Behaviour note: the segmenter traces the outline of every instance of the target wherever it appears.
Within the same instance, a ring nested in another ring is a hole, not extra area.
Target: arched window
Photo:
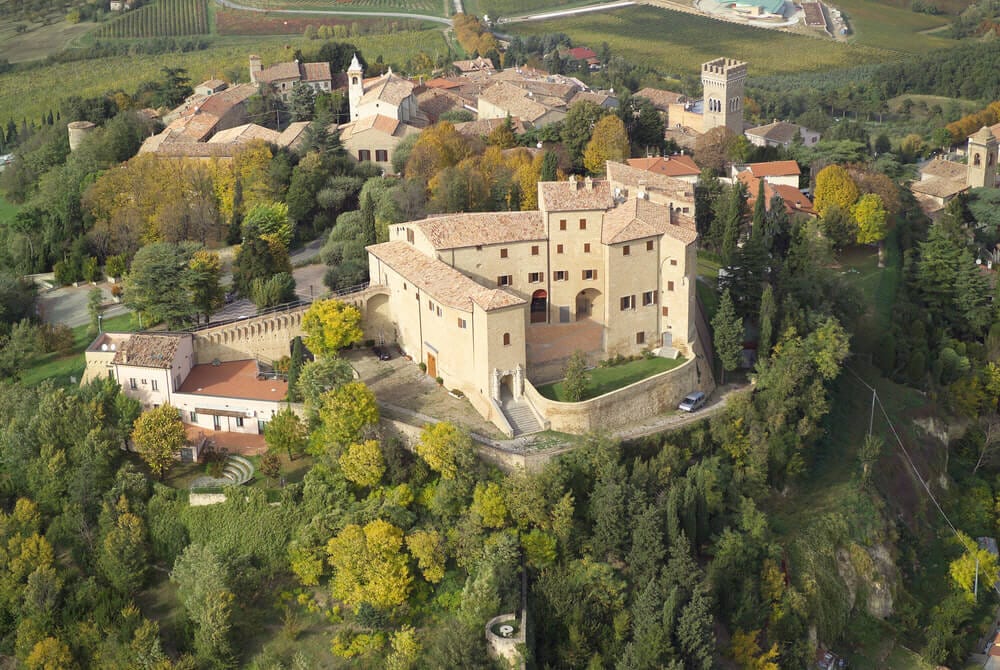
[[[352,79],[352,85],[357,85],[358,83],[358,78],[357,76],[353,76]]]
[[[509,346],[511,342],[510,332],[505,332],[503,335],[503,345],[505,346]]]
[[[547,292],[541,289],[533,292],[530,307],[530,323],[543,323],[547,321],[547,314],[548,310],[547,301]]]
[[[974,160],[973,165],[978,167],[981,163],[981,157],[979,153],[974,154]]]

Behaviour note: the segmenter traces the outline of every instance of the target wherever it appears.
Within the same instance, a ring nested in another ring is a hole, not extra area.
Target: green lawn
[[[84,325],[73,328],[74,340],[74,353],[67,356],[60,356],[56,353],[45,354],[37,359],[32,366],[23,373],[22,380],[27,386],[33,386],[47,379],[53,380],[57,385],[64,386],[72,384],[71,377],[78,383],[82,377],[85,367],[84,351],[94,339],[87,334],[88,326]],[[107,331],[130,332],[135,330],[131,313],[103,319],[103,328]]]
[[[704,251],[698,251],[696,293],[704,308],[706,321],[710,323],[718,307],[719,300],[718,285],[718,272],[721,267],[721,263],[714,255]]]
[[[684,358],[672,359],[653,357],[638,360],[610,367],[599,367],[589,371],[590,379],[583,400],[596,397],[631,384],[664,371],[672,369],[684,362]],[[562,402],[566,401],[565,393],[562,381],[538,387],[538,392],[548,399]]]
[[[887,60],[898,57],[891,52],[876,46],[844,43],[724,22],[705,17],[648,6],[637,6],[620,10],[557,18],[551,21],[514,24],[505,29],[518,34],[538,34],[561,32],[568,34],[575,44],[596,48],[606,41],[615,55],[673,74],[697,74],[703,62],[722,56],[749,60],[751,77],[793,72],[812,71]]]
[[[907,53],[924,52],[957,45],[956,41],[938,35],[924,34],[925,31],[947,25],[950,21],[950,17],[928,15],[870,0],[837,0],[833,5],[846,14],[850,25],[854,33],[851,39],[852,44]]]

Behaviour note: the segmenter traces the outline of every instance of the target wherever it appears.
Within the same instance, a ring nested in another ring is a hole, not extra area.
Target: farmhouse
[[[627,164],[635,168],[678,179],[694,184],[698,181],[701,171],[689,155],[682,153],[670,156],[627,159]]]
[[[694,189],[688,182],[609,162],[606,179],[538,183],[540,210],[447,215],[390,226],[390,241],[368,247],[370,280],[388,292],[384,304],[369,311],[369,327],[395,334],[400,347],[450,388],[461,390],[482,415],[504,429],[518,411],[543,418],[525,394],[525,380],[546,381],[559,377],[568,357],[579,348],[593,361],[603,356],[632,355],[648,350],[667,356],[700,354],[694,319],[695,254]]]
[[[801,171],[797,161],[791,160],[774,161],[745,164],[733,164],[732,168],[731,177],[735,179],[741,172],[747,172],[754,177],[764,179],[768,184],[783,185],[798,188],[800,180]]]
[[[932,215],[942,210],[955,196],[972,188],[995,188],[997,184],[998,143],[994,129],[984,127],[968,138],[967,149],[967,164],[945,159],[937,158],[927,163],[921,168],[919,180],[910,183],[910,189],[924,210]]]
[[[251,83],[257,85],[267,85],[285,101],[289,100],[295,84],[300,82],[310,86],[317,93],[328,92],[332,91],[333,79],[328,62],[320,62],[302,63],[295,61],[275,64],[265,69],[259,56],[251,55],[249,59],[249,71]]]
[[[817,216],[813,208],[813,202],[796,187],[778,183],[768,182],[766,179],[755,177],[748,169],[738,173],[736,178],[746,186],[748,197],[748,206],[752,209],[755,205],[761,182],[764,184],[765,209],[770,212],[773,197],[777,196],[781,198],[788,214],[794,214],[798,213],[813,217]]]
[[[744,133],[753,146],[766,147],[781,147],[787,149],[800,137],[803,144],[807,146],[815,145],[820,140],[820,134],[793,123],[776,120],[770,124],[748,129]]]

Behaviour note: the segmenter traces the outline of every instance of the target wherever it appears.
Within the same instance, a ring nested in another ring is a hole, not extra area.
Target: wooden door
[[[432,353],[427,353],[427,372],[430,377],[435,378],[437,377],[436,362],[436,358]]]

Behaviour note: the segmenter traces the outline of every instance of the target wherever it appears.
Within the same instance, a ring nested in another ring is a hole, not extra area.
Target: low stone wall
[[[526,640],[526,632],[523,618],[519,622],[515,613],[510,613],[495,617],[486,624],[485,631],[489,655],[495,659],[503,659],[514,668],[525,668],[525,662],[517,648],[519,644],[524,644]],[[517,634],[509,638],[505,638],[493,633],[492,628],[495,624],[511,620],[518,629]]]
[[[551,430],[575,434],[583,434],[593,431],[605,431],[623,427],[676,408],[683,397],[694,390],[701,390],[709,394],[714,388],[714,381],[702,357],[696,357],[688,360],[676,368],[669,370],[590,400],[574,403],[553,401],[542,396],[529,381],[525,381],[525,393],[532,404],[549,421]]]

